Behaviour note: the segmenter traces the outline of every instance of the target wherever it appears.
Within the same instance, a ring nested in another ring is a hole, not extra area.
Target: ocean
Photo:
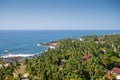
[[[0,30],[0,56],[5,56],[3,57],[10,56],[8,57],[13,56],[18,56],[16,55],[26,56],[24,57],[36,54],[37,55],[41,54],[41,52],[42,52],[48,47],[37,46],[38,43],[42,43],[52,41],[61,39],[66,38],[80,38],[80,36],[89,35],[96,35],[113,34],[117,34],[119,33],[120,35],[120,30]]]

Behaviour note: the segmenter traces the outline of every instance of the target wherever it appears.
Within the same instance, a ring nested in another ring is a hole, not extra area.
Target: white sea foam
[[[55,49],[57,47],[53,46],[49,46],[50,49]]]
[[[2,56],[0,57],[4,58],[15,57],[26,57],[35,56],[35,54],[11,54],[10,52],[10,54]]]
[[[41,46],[39,43],[37,45],[38,47]]]

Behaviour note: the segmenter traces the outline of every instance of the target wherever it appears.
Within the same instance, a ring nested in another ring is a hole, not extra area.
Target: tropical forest
[[[112,35],[103,35],[95,36],[97,35],[86,36],[82,36],[79,38],[69,38],[61,39],[56,42],[57,44],[55,47],[55,49],[52,49],[48,47],[47,51],[41,52],[43,53],[38,56],[34,56],[34,57],[30,59],[26,58],[22,61],[17,61],[8,63],[3,60],[0,61],[0,80],[116,80],[117,74],[118,73],[114,74],[111,72],[110,71],[114,68],[120,68],[120,34],[116,34]],[[24,75],[26,74],[27,76]]]

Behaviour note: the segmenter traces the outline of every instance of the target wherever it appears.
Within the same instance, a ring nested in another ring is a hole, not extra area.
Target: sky
[[[120,0],[0,0],[0,30],[107,30],[120,30]]]

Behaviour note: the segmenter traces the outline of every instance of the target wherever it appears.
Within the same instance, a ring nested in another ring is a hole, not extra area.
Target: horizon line
[[[120,30],[120,29],[0,29],[0,31],[4,30],[9,31],[14,31],[12,30],[17,31],[23,31],[21,30],[25,31],[23,30],[29,31],[34,30],[38,31],[36,30],[40,30],[43,31],[41,30],[46,31],[44,30],[49,31],[55,30],[53,31],[57,30],[55,31],[62,30]]]

